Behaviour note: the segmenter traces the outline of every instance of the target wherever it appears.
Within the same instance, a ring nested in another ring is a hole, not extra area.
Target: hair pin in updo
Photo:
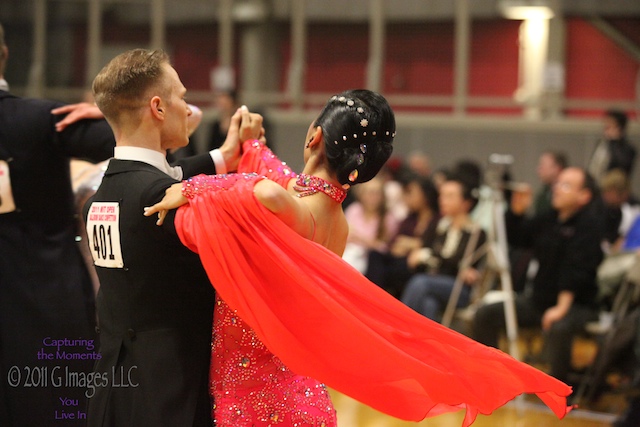
[[[362,115],[364,115],[366,111],[361,105],[356,106],[357,100],[356,100],[342,96],[335,95],[330,98],[331,101],[337,101],[349,107],[356,107],[356,112]],[[362,128],[367,128],[369,124],[369,120],[366,118],[362,118],[359,123]],[[395,137],[395,132],[391,133],[388,129],[385,133],[386,137],[387,136]],[[358,139],[359,135],[357,132],[351,135],[353,139]],[[349,136],[343,134],[342,139],[344,141],[348,141]],[[372,136],[377,136],[377,133],[374,129],[371,133]],[[366,137],[367,136],[367,132],[363,131],[361,136]],[[334,144],[338,145],[340,141],[334,140]]]

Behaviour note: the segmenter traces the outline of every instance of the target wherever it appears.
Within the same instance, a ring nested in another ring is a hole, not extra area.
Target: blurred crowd
[[[604,114],[602,135],[587,164],[572,164],[565,154],[553,148],[540,153],[536,170],[540,182],[526,183],[516,181],[510,168],[511,156],[498,156],[483,164],[473,159],[462,159],[434,171],[427,153],[416,151],[403,158],[393,158],[376,178],[353,189],[343,204],[350,231],[343,258],[362,274],[420,314],[440,323],[448,309],[470,309],[472,314],[465,332],[484,344],[499,348],[507,322],[504,296],[495,300],[496,291],[515,291],[513,302],[519,327],[540,331],[544,342],[542,353],[534,360],[542,362],[550,374],[578,388],[584,378],[572,363],[572,346],[575,338],[585,333],[588,324],[611,318],[615,298],[627,278],[626,273],[637,263],[640,244],[640,202],[630,184],[636,160],[636,149],[626,138],[627,115],[614,109]],[[50,250],[54,242],[44,235],[53,232],[85,241],[84,227],[73,224],[72,189],[79,207],[96,189],[104,170],[103,165],[75,164],[71,172],[67,170],[69,159],[81,157],[99,163],[110,156],[114,141],[105,123],[84,123],[57,134],[50,110],[60,105],[45,101],[26,122],[35,130],[35,116],[40,116],[45,137],[34,151],[46,155],[42,163],[54,159],[61,165],[58,175],[39,176],[32,173],[37,167],[21,176],[13,163],[9,182],[9,165],[19,155],[6,152],[10,145],[0,138],[0,232],[6,242],[5,271],[14,270],[26,259],[10,241],[25,242],[28,234]],[[41,300],[46,322],[71,323],[70,330],[83,326],[87,331],[65,333],[93,337],[93,292],[99,287],[88,256],[79,251],[53,249],[57,257],[51,270],[60,276],[52,285],[51,300]],[[0,363],[4,366],[37,353],[41,333],[34,325],[30,346],[19,349],[14,344],[25,338],[14,333],[32,322],[21,304],[8,304],[8,296],[3,304],[3,336],[0,349],[9,354],[2,342],[11,343],[16,354]],[[219,147],[226,135],[230,118],[239,105],[235,91],[220,91],[216,103],[217,118],[210,128],[206,151]],[[633,323],[634,330],[619,351],[630,368],[624,372],[632,389],[640,392],[640,356],[632,349],[640,347],[639,327]],[[616,423],[616,427],[640,426],[640,399],[632,393],[627,410]],[[26,214],[16,209],[16,204],[26,206],[36,193],[43,207],[33,206],[33,225],[19,230],[13,217]],[[0,95],[9,103],[9,85],[2,77],[8,52],[4,43],[0,26]],[[40,268],[25,268],[15,272],[16,288],[32,276],[58,277]],[[69,265],[74,264],[77,295],[64,299],[56,286],[70,281]],[[96,148],[79,143],[94,131]],[[169,153],[169,160],[195,154],[191,151]],[[0,387],[0,399],[21,392]],[[18,120],[0,111],[0,121]],[[60,197],[48,189],[47,182],[63,193]],[[509,281],[495,271],[507,268]],[[11,290],[5,275],[2,290],[6,293]],[[633,300],[630,311],[639,310],[640,303]],[[33,248],[24,249],[34,263]],[[56,215],[64,219],[55,231]],[[72,314],[70,306],[83,310]],[[52,258],[43,248],[43,258]],[[599,352],[609,351],[602,345]]]
[[[384,174],[353,192],[345,210],[350,226],[350,235],[344,258],[370,279],[416,311],[436,321],[442,321],[447,307],[471,309],[470,327],[462,330],[481,342],[496,347],[506,344],[501,339],[506,328],[505,297],[497,292],[510,288],[516,293],[513,302],[519,328],[540,332],[544,342],[541,354],[527,356],[528,360],[543,364],[550,374],[578,388],[587,379],[585,369],[572,366],[573,339],[586,333],[589,324],[605,322],[597,339],[612,331],[613,302],[630,268],[637,263],[640,244],[640,201],[634,195],[631,183],[637,149],[626,139],[627,117],[622,111],[612,110],[604,114],[602,135],[587,165],[573,165],[563,152],[551,148],[539,154],[536,172],[540,182],[528,183],[515,181],[510,166],[514,159],[508,155],[491,156],[486,165],[465,159],[432,172],[427,154],[416,152],[390,162]],[[624,373],[637,388],[640,378],[633,352],[634,334],[617,353],[632,367]],[[616,426],[639,425],[638,402],[632,398],[627,412],[617,422]],[[508,284],[500,274],[489,274],[505,267],[510,271]],[[602,391],[607,384],[588,384]],[[508,260],[507,266],[500,265],[500,256]],[[600,345],[599,352],[613,351]]]

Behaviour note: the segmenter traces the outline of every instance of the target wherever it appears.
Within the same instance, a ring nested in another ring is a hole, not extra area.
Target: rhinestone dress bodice
[[[269,351],[252,330],[223,300],[217,298],[214,315],[210,391],[214,399],[213,416],[218,427],[304,426],[336,427],[336,416],[325,386],[317,381],[291,372],[278,358]]]

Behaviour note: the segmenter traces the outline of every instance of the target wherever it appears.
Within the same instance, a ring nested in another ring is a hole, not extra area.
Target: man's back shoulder
[[[111,159],[108,166],[101,184],[96,193],[93,199],[98,200],[106,199],[123,200],[130,202],[132,197],[138,199],[139,203],[144,204],[149,203],[149,205],[154,204],[162,198],[166,189],[177,181],[167,175],[153,166],[143,162],[128,160]]]
[[[51,110],[62,105],[62,103],[53,101],[18,97],[8,93],[0,91],[0,121],[8,138],[24,139],[26,137],[34,138],[41,140],[54,133],[55,116],[52,115]]]
[[[64,105],[62,102],[44,99],[28,98],[18,96],[8,92],[0,91],[0,103],[3,107],[0,111],[3,115],[7,112],[17,112],[27,114],[45,113],[49,115],[51,110],[57,107]]]

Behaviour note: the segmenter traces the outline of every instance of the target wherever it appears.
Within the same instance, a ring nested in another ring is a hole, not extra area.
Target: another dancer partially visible
[[[181,160],[179,167],[171,167],[164,158],[167,150],[187,145],[191,111],[184,98],[186,90],[165,52],[135,49],[119,55],[107,64],[94,80],[93,89],[97,104],[104,113],[116,136],[116,148],[97,193],[85,204],[85,215],[91,250],[100,281],[97,303],[100,333],[100,357],[95,366],[95,378],[101,378],[89,402],[88,427],[150,426],[157,427],[211,427],[210,400],[208,392],[208,370],[210,362],[211,326],[215,296],[198,258],[181,244],[170,218],[163,228],[156,227],[153,221],[140,215],[143,207],[160,200],[166,188],[191,174],[224,172],[237,166],[240,152],[238,133],[241,113],[237,112],[233,119],[228,141],[220,150]],[[171,264],[179,259],[178,268]],[[250,137],[260,136],[251,132]]]
[[[369,281],[340,258],[347,236],[347,225],[340,204],[349,186],[372,179],[391,153],[395,129],[394,114],[382,96],[368,91],[347,91],[332,98],[308,131],[304,150],[305,172],[297,177],[260,142],[246,142],[239,170],[265,173],[271,180],[256,174],[199,176],[169,189],[164,201],[147,210],[146,216],[160,211],[160,223],[168,209],[189,202],[176,213],[175,225],[183,243],[198,253],[220,298],[214,323],[223,343],[216,344],[212,376],[214,394],[222,393],[230,399],[213,410],[219,426],[269,425],[275,421],[291,419],[315,406],[314,419],[302,420],[301,425],[333,425],[334,419],[321,417],[324,392],[302,381],[300,375],[310,376],[385,413],[408,420],[418,420],[445,412],[466,408],[465,426],[472,424],[478,413],[488,414],[522,392],[536,392],[561,418],[567,413],[566,397],[572,389],[557,380],[494,349],[479,344],[414,312]],[[235,326],[242,319],[253,331],[245,332]],[[273,366],[273,375],[261,375],[265,366]]]
[[[105,120],[84,120],[60,130],[60,123],[69,121],[75,114],[57,117],[51,110],[64,105],[50,100],[21,98],[10,92],[4,73],[9,57],[9,49],[5,43],[3,29],[0,24],[0,254],[0,392],[0,427],[51,426],[80,427],[86,425],[83,419],[55,420],[57,412],[61,410],[61,398],[78,404],[73,408],[82,414],[85,410],[83,389],[64,382],[57,387],[46,381],[45,371],[51,373],[59,366],[84,376],[90,372],[96,355],[95,302],[91,282],[76,241],[76,222],[69,166],[70,158],[79,158],[99,162],[111,156],[115,142],[113,134]],[[82,359],[65,360],[58,355],[82,354]],[[85,104],[73,111],[82,112],[92,108]],[[25,52],[15,51],[16,59]],[[36,380],[32,375],[44,375]]]

